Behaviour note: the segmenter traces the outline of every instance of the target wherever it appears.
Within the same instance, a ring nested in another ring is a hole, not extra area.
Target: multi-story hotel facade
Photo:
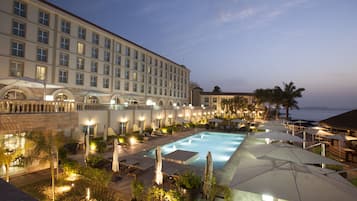
[[[141,131],[146,128],[156,128],[188,121],[197,122],[213,117],[215,112],[209,108],[189,106],[189,91],[190,69],[141,46],[52,4],[42,0],[2,0],[0,8],[0,141],[11,147],[24,147],[24,135],[33,130],[43,130],[47,132],[63,132],[72,136],[77,136],[79,141],[83,140],[84,134],[104,137],[111,133],[122,134],[134,131]],[[4,174],[0,169],[0,175]]]
[[[188,104],[190,69],[143,47],[120,36],[54,5],[46,1],[38,0],[5,0],[1,2],[0,15],[1,24],[0,29],[0,99],[15,99],[60,100],[80,102],[91,104],[95,103],[106,104],[145,104],[148,100],[162,106]]]

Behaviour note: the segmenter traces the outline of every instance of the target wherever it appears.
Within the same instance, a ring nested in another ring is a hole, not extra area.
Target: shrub
[[[136,179],[134,179],[131,184],[132,194],[132,200],[142,200],[144,190],[144,186],[141,182]]]
[[[92,140],[92,144],[93,142],[96,146],[96,151],[98,151],[100,153],[104,153],[106,149],[107,145],[106,142],[103,141],[102,138],[96,138]]]
[[[196,175],[191,171],[187,172],[186,172],[179,176],[176,182],[179,188],[180,187],[187,189],[196,189],[200,187],[201,183],[201,177]]]

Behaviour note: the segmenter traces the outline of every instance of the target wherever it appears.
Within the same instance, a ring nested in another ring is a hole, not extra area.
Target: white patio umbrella
[[[286,161],[272,160],[244,159],[239,163],[234,176],[230,184],[230,188],[235,188],[242,191],[246,191],[266,195],[270,195],[276,198],[284,199],[294,201],[328,201],[335,200],[352,201],[356,200],[357,194],[357,189],[351,184],[337,174],[331,174],[333,170],[322,169],[314,166],[302,165]]]
[[[233,123],[243,123],[246,121],[242,119],[234,119],[230,121]]]
[[[211,119],[210,118],[209,122],[218,123],[222,123],[223,121],[223,120],[215,118]]]
[[[204,196],[207,198],[208,198],[210,189],[211,189],[211,185],[213,176],[213,164],[211,152],[208,152],[207,156],[206,157],[206,161],[204,175],[203,192]]]
[[[274,132],[268,132],[256,134],[255,135],[256,138],[267,138],[271,140],[287,141],[298,142],[303,142],[303,141],[300,137],[296,136],[293,136],[289,134],[282,132],[278,132],[272,131]]]
[[[252,154],[258,159],[276,159],[288,161],[301,164],[323,164],[344,165],[339,162],[302,149],[302,148],[287,144],[279,143],[273,144],[263,144],[255,145],[247,147],[247,150]]]
[[[119,146],[117,138],[115,138],[113,144],[113,152],[112,167],[112,171],[115,172],[119,172],[119,163],[118,159],[119,155]]]
[[[162,162],[161,147],[159,146],[157,146],[155,153],[156,154],[155,163],[155,182],[157,185],[161,185],[163,182],[162,166]]]

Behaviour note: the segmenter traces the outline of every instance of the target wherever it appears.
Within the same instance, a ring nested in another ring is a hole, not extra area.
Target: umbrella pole
[[[321,143],[321,156],[325,157],[326,153],[326,149],[324,148],[326,148],[324,143]],[[323,162],[321,165],[322,168],[326,168],[326,166]]]

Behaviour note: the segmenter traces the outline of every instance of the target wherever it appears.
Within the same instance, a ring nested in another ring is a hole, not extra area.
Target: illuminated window
[[[83,55],[85,51],[85,47],[83,43],[79,42],[77,44],[77,52],[78,54],[82,54]]]
[[[47,67],[41,66],[36,66],[36,79],[39,80],[45,80],[46,78]]]
[[[77,69],[82,70],[84,70],[84,62],[85,62],[84,58],[78,57],[77,58]]]

